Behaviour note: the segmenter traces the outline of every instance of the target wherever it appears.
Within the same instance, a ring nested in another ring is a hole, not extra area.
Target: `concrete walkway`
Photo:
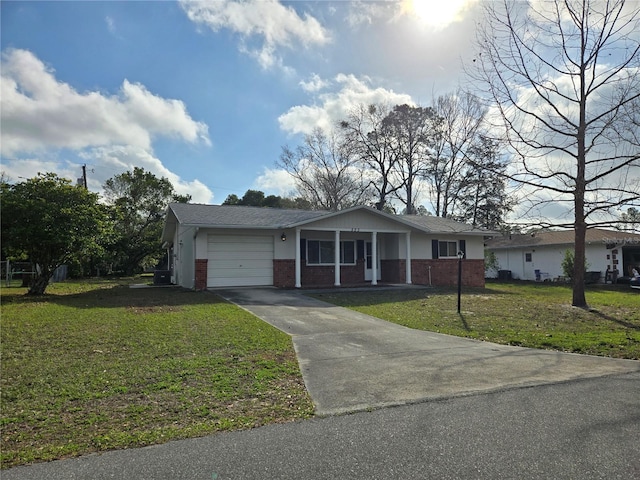
[[[286,333],[292,336],[306,386],[314,402],[317,415],[330,415],[382,407],[420,402],[424,400],[469,395],[480,392],[487,392],[640,371],[640,362],[507,346],[446,335],[414,330],[311,298],[298,291],[285,291],[269,288],[240,288],[214,291]]]

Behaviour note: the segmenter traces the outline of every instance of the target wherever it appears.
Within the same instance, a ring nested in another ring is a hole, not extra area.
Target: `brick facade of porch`
[[[303,287],[310,286],[315,286],[322,287],[333,286],[335,282],[335,270],[333,265],[307,265],[303,260],[301,268],[301,282]],[[274,286],[281,288],[295,288],[295,260],[274,260],[274,270],[273,274],[274,282]],[[340,281],[342,285],[364,284],[364,259],[359,259],[355,265],[342,265],[340,268]]]
[[[458,273],[458,259],[414,259],[411,264],[413,284],[430,285],[429,272],[429,266],[431,266],[431,285],[438,286],[456,286]],[[303,287],[325,287],[334,285],[334,266],[307,266],[304,261],[301,270],[301,282]],[[484,271],[484,259],[464,259],[462,266],[462,282],[464,286],[481,287],[485,286]],[[281,288],[295,288],[295,260],[274,260],[274,286]],[[406,262],[403,258],[398,260],[381,260],[381,282],[402,284],[406,282]],[[364,260],[360,259],[355,266],[341,266],[341,286],[364,284]]]

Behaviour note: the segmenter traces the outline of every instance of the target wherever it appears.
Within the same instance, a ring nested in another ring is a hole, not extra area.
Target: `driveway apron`
[[[288,291],[269,288],[239,288],[214,291],[221,296],[291,336],[306,386],[312,398],[318,415],[329,415],[450,397],[587,378],[640,371],[640,362],[501,345],[407,328],[311,298],[298,291]]]

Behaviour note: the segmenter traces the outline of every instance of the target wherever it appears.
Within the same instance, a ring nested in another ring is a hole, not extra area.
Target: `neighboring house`
[[[551,231],[520,235],[496,237],[486,242],[486,249],[496,255],[500,270],[511,271],[512,278],[527,280],[557,280],[563,278],[562,263],[566,250],[574,250],[574,230]],[[586,231],[586,250],[587,272],[599,272],[598,280],[595,273],[592,281],[605,281],[607,270],[611,271],[618,270],[618,276],[627,275],[631,266],[640,265],[640,235],[628,232],[614,231],[594,228]],[[498,277],[497,272],[488,272],[487,276]]]
[[[457,285],[458,252],[463,251],[463,285],[484,286],[484,238],[489,232],[443,218],[427,216],[395,216],[364,206],[336,212],[293,210],[253,207],[192,204],[169,204],[162,237],[169,256],[172,283],[197,290],[215,287],[240,286],[274,286],[284,288],[375,284],[379,282],[436,285]]]

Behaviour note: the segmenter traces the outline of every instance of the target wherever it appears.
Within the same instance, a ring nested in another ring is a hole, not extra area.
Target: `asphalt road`
[[[640,479],[640,372],[482,393],[339,416],[335,416],[181,441],[145,448],[117,451],[2,471],[2,480],[54,479],[164,479],[168,480],[259,479],[605,479]]]

